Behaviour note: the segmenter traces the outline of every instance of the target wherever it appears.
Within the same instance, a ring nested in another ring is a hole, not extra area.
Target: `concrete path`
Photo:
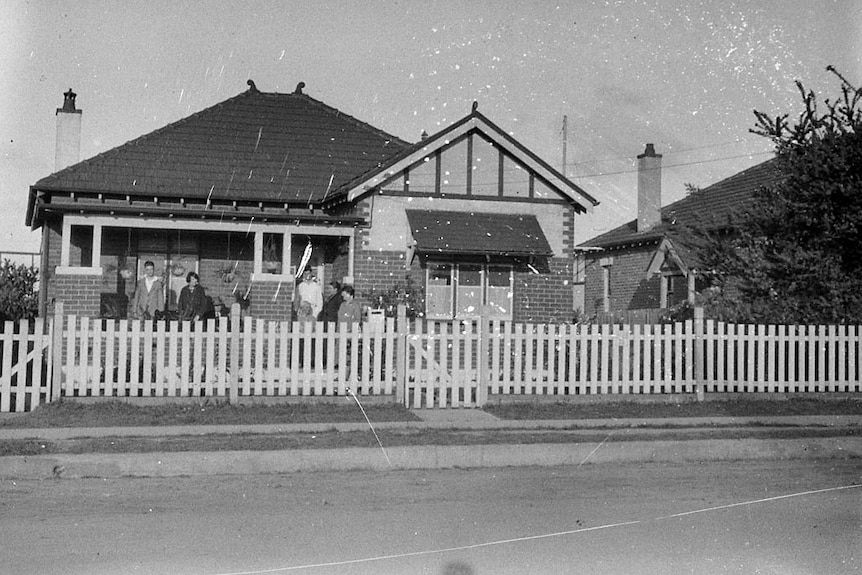
[[[410,446],[386,448],[312,449],[274,451],[240,451],[14,456],[0,457],[0,478],[11,480],[95,477],[158,477],[234,474],[277,473],[368,469],[379,470],[469,467],[588,465],[604,463],[730,461],[761,459],[862,459],[862,436],[852,434],[862,426],[861,416],[826,416],[729,418],[625,419],[502,421],[482,410],[417,410],[422,421],[377,423],[376,429],[540,430],[566,429],[595,435],[596,430],[608,433],[601,442],[508,445]],[[0,440],[26,439],[47,441],[91,437],[173,437],[182,435],[317,432],[336,429],[343,432],[368,430],[366,423],[340,423],[336,424],[311,424],[94,428],[0,429]],[[847,436],[780,440],[751,438],[719,440],[667,440],[667,434],[718,427],[744,427],[753,426],[848,428]],[[639,432],[639,441],[626,440],[625,434]],[[644,431],[649,431],[649,440],[642,440]]]

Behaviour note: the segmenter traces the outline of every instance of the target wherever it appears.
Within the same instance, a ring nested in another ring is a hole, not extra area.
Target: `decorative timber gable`
[[[583,190],[477,111],[475,104],[472,113],[435,135],[426,138],[372,170],[348,183],[330,196],[330,205],[346,202],[354,202],[369,194],[450,198],[542,203],[561,203],[569,205],[578,213],[590,212],[598,202]]]

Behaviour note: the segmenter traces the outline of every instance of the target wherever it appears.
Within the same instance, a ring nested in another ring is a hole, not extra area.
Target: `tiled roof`
[[[284,94],[259,92],[253,87],[246,92],[42,179],[32,187],[37,190],[93,192],[140,196],[157,196],[174,198],[318,203],[332,190],[377,166],[411,144],[371,126],[301,93]]]
[[[462,255],[472,255],[481,254],[514,256],[551,255],[552,251],[537,219],[534,215],[444,211],[430,210],[407,210],[406,212],[417,250],[427,253],[440,253]]]
[[[732,214],[749,206],[753,198],[754,191],[763,186],[771,185],[780,180],[781,176],[777,170],[774,158],[729,177],[662,208],[662,224],[644,232],[637,232],[636,220],[627,223],[580,245],[586,247],[610,247],[633,243],[657,241],[669,233],[672,223],[697,224],[712,227],[722,227]]]

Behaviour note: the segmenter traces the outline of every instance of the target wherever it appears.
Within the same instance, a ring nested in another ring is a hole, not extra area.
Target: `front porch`
[[[179,291],[186,285],[186,273],[196,271],[207,295],[211,297],[217,316],[227,316],[232,305],[239,303],[244,311],[263,319],[279,321],[293,319],[293,297],[297,268],[311,268],[321,285],[333,280],[352,284],[354,271],[354,227],[350,225],[328,227],[278,222],[242,222],[171,220],[67,215],[48,248],[59,261],[47,283],[47,298],[42,311],[43,316],[50,301],[66,301],[66,313],[109,319],[131,319],[129,306],[146,261],[154,262],[157,277],[164,280],[166,312],[176,311]]]

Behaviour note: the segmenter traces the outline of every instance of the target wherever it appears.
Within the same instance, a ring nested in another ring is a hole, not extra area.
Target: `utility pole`
[[[567,169],[566,165],[567,161],[567,115],[564,115],[563,119],[562,130],[562,166],[561,173],[567,177]]]

